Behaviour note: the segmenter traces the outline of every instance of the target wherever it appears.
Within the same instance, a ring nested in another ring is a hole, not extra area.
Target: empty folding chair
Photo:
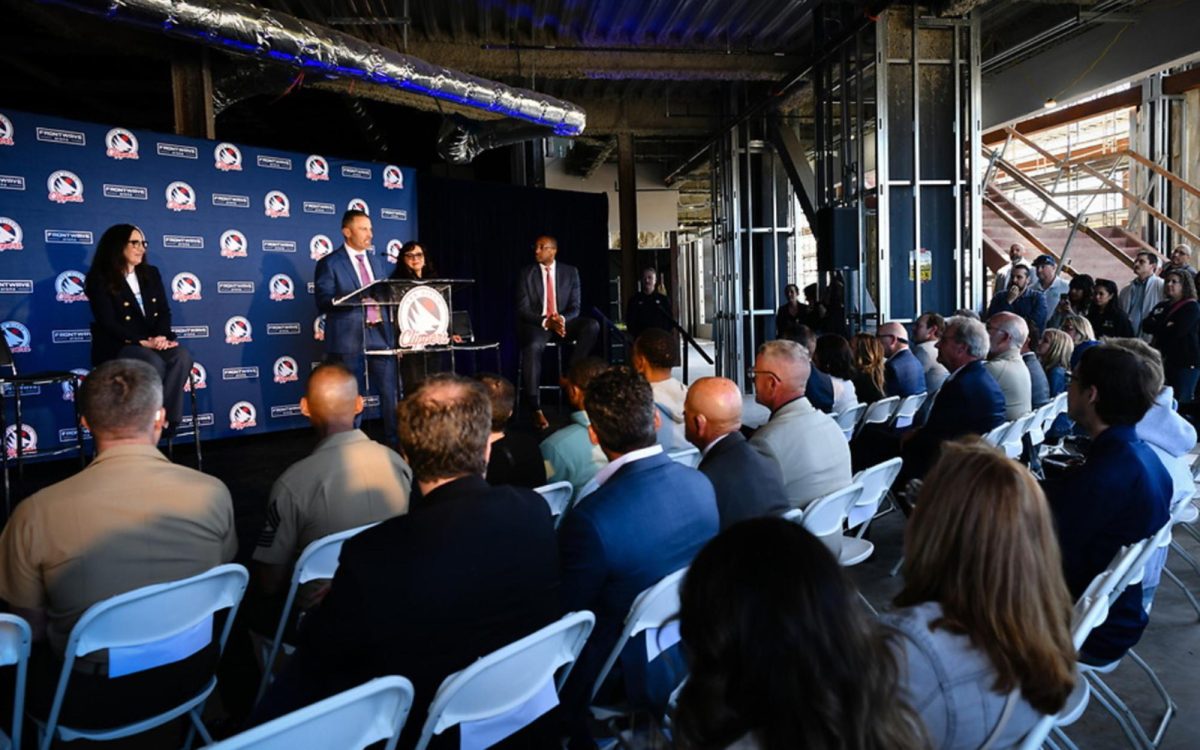
[[[424,750],[433,737],[454,726],[460,726],[460,750],[489,747],[527,725],[557,703],[557,692],[567,677],[594,625],[594,615],[588,611],[572,613],[532,634],[481,658],[466,668],[447,677],[440,686],[430,706],[416,750]]]
[[[1037,411],[1032,411],[1013,421],[1012,425],[1003,438],[1002,447],[1006,454],[1011,459],[1016,460],[1020,458],[1023,452],[1024,437],[1030,430],[1037,415]]]
[[[229,610],[218,640],[218,654],[223,651],[249,578],[247,570],[240,565],[226,564],[190,578],[139,588],[97,603],[84,612],[71,631],[65,648],[63,665],[48,717],[43,721],[38,720],[41,750],[48,750],[56,739],[66,742],[75,740],[106,741],[139,734],[186,715],[191,722],[187,745],[197,730],[207,745],[213,741],[201,719],[205,702],[217,685],[215,675],[194,695],[168,710],[126,725],[105,729],[74,728],[61,724],[59,718],[77,658],[107,648],[109,675],[130,674],[179,661],[211,642],[215,612]]]
[[[1008,432],[1012,426],[1013,422],[1004,422],[983,435],[982,437],[984,441],[998,448],[1003,448],[1003,442]]]
[[[1194,489],[1190,486],[1179,491],[1173,499],[1172,503],[1170,524],[1173,530],[1176,526],[1193,522],[1200,516],[1200,512],[1192,502],[1194,495]],[[1161,571],[1162,576],[1176,585],[1180,589],[1196,612],[1200,616],[1200,605],[1195,596],[1179,577],[1168,568],[1164,559]],[[1163,545],[1175,552],[1193,567],[1200,574],[1200,568],[1192,556],[1188,553],[1173,539],[1173,535],[1166,535],[1160,541]]]
[[[294,567],[292,577],[279,622],[267,653],[263,660],[263,672],[255,703],[261,700],[273,678],[273,668],[279,652],[284,646],[283,639],[287,624],[300,586],[311,581],[332,578],[338,568],[342,546],[346,540],[377,524],[377,522],[334,533],[313,541],[303,550]]]
[[[566,510],[570,503],[574,489],[572,483],[565,481],[559,481],[535,488],[536,492],[543,496],[548,505],[556,526],[560,523]]]
[[[914,418],[927,398],[927,393],[923,392],[904,397],[902,401],[900,402],[892,419],[892,427],[896,429],[904,429],[912,426]]]
[[[856,537],[863,538],[872,520],[876,515],[883,500],[888,494],[902,467],[902,459],[897,457],[860,471],[853,477],[852,481],[862,485],[863,489],[857,501],[848,509],[847,526],[850,529],[858,528]]]
[[[853,436],[858,423],[869,406],[861,403],[834,415],[835,420],[843,432],[847,440],[850,440]]]
[[[674,461],[690,468],[695,468],[699,463],[701,459],[700,451],[694,447],[689,447],[668,452],[669,457]]]
[[[862,421],[859,427],[859,431],[866,426],[872,424],[888,424],[899,407],[901,397],[893,396],[881,399],[869,405],[863,414]]]
[[[874,546],[864,540],[858,540],[864,544],[849,544],[851,538],[843,537],[843,526],[850,507],[857,502],[863,491],[863,485],[856,482],[844,488],[831,492],[812,501],[804,510],[798,521],[805,528],[820,539],[834,554],[842,565],[853,565],[865,558],[863,545],[868,545],[872,551]],[[869,557],[870,551],[865,552]]]
[[[0,747],[10,747],[20,750],[21,746],[25,690],[28,660],[32,641],[30,626],[22,617],[9,614],[0,614],[0,666],[15,666],[15,679],[11,735],[7,735],[0,729]]]
[[[387,676],[375,679],[258,726],[211,746],[210,750],[293,750],[304,747],[360,750],[380,741],[386,740],[385,750],[394,750],[413,702],[413,687],[405,677]]]

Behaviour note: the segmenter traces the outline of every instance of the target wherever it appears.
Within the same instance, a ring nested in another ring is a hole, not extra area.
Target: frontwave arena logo
[[[257,426],[256,421],[256,409],[249,401],[239,401],[231,407],[229,415],[231,429],[236,430],[241,430]]]
[[[23,231],[19,223],[8,217],[0,216],[0,252],[7,250],[23,250]]]
[[[286,194],[281,191],[273,190],[266,194],[264,199],[265,215],[271,218],[286,218],[290,216],[290,202]]]
[[[31,335],[29,329],[23,324],[17,321],[10,320],[0,323],[0,327],[3,331],[4,336],[9,348],[12,353],[29,353],[31,350]]]
[[[113,128],[105,135],[106,155],[111,158],[119,160],[130,159],[139,160],[139,144],[137,138],[130,131],[123,128]]]
[[[48,199],[59,204],[72,203],[80,203],[84,202],[83,193],[84,187],[81,179],[75,173],[65,170],[57,170],[50,175],[47,181],[47,185],[49,192]]]
[[[272,276],[269,282],[269,298],[273,301],[278,301],[293,300],[295,288],[293,280],[287,275],[282,273]]]
[[[314,154],[308,157],[305,162],[305,170],[307,179],[314,181],[329,181],[329,166],[327,161],[324,157]]]
[[[71,303],[88,301],[84,291],[85,275],[81,272],[74,270],[68,270],[59,274],[55,281],[56,300],[61,303]]]
[[[298,363],[294,358],[285,355],[279,358],[274,362],[273,369],[274,382],[280,384],[290,382],[294,382],[298,380]]]
[[[227,258],[232,258],[247,257],[248,243],[246,236],[237,229],[230,229],[222,234],[219,241],[220,251],[221,256]]]
[[[242,316],[232,316],[226,321],[225,328],[226,343],[236,345],[252,342],[252,327],[248,319]]]
[[[242,155],[239,148],[235,145],[231,143],[219,143],[214,150],[215,168],[219,170],[227,172],[232,171],[242,171]]]
[[[201,293],[202,289],[200,280],[195,274],[188,272],[181,272],[174,277],[171,284],[173,299],[180,302],[193,301],[198,301],[202,299]]]

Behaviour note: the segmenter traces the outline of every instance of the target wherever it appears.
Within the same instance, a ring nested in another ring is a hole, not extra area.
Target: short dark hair
[[[341,226],[343,228],[349,227],[353,220],[359,217],[369,218],[369,214],[364,211],[357,209],[350,209],[345,211],[342,217]]]
[[[1112,426],[1132,426],[1139,422],[1153,404],[1157,394],[1154,388],[1155,379],[1151,364],[1147,360],[1124,347],[1102,343],[1088,348],[1072,370],[1072,377],[1083,388],[1095,387],[1097,392],[1095,407],[1096,413],[1105,424]]]
[[[111,435],[135,434],[145,431],[153,423],[155,413],[163,404],[163,388],[161,379],[155,369],[146,362],[130,359],[114,359],[103,363],[94,369],[85,379],[79,393],[80,410],[92,432]]]
[[[413,394],[401,401],[397,409],[398,435],[403,454],[413,470],[415,478],[428,481],[472,474],[482,475],[486,467],[485,452],[491,424],[491,402],[482,383],[451,373],[437,373],[428,377]]]
[[[503,432],[514,410],[516,393],[514,385],[501,375],[490,373],[480,373],[475,376],[476,380],[483,384],[488,393],[492,409],[491,426],[492,432]]]
[[[817,339],[814,357],[821,370],[832,377],[848,380],[855,377],[853,353],[847,340],[838,334],[824,334]]]
[[[653,445],[656,440],[654,421],[655,407],[652,390],[646,379],[629,367],[618,365],[596,375],[586,389],[585,406],[591,424],[602,447],[616,453],[626,453]]]
[[[780,338],[792,341],[799,344],[807,349],[811,343],[815,348],[816,335],[814,331],[808,326],[804,324],[797,324],[785,335]]]
[[[648,328],[634,341],[634,352],[644,358],[651,367],[658,368],[671,368],[677,364],[677,349],[673,334],[658,328]]]
[[[590,356],[582,359],[570,366],[567,372],[566,378],[569,383],[582,391],[586,391],[594,377],[607,369],[609,365],[598,357]]]
[[[936,312],[927,312],[918,317],[918,321],[924,317],[926,327],[936,328],[940,335],[945,331],[945,318],[940,314]]]
[[[1095,279],[1093,292],[1097,289],[1104,289],[1109,295],[1111,297],[1115,298],[1118,293],[1117,285],[1114,281],[1102,278]]]
[[[1135,259],[1145,257],[1151,266],[1157,266],[1159,261],[1157,253],[1143,250],[1135,254]]]

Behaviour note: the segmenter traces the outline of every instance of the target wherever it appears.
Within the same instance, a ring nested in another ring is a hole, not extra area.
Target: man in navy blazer
[[[537,238],[534,246],[536,263],[520,271],[517,289],[518,336],[522,371],[522,388],[537,428],[544,430],[548,423],[541,410],[540,393],[542,354],[547,343],[554,337],[562,345],[568,341],[574,341],[574,348],[567,366],[572,366],[591,352],[599,331],[598,323],[590,317],[581,316],[581,293],[578,271],[574,266],[556,263],[557,241],[553,236],[544,235]]]
[[[902,488],[908,479],[922,477],[936,459],[941,443],[968,434],[981,435],[1005,422],[1005,400],[999,386],[982,364],[990,348],[989,336],[982,322],[961,316],[947,318],[945,331],[938,343],[938,359],[951,373],[937,393],[926,423],[903,443],[902,453],[904,464],[897,486]]]
[[[910,349],[906,330],[902,324],[893,321],[885,324],[878,330],[877,337],[886,354],[884,391],[886,396],[898,396],[902,398],[926,391],[924,369],[920,361]]]
[[[719,520],[713,486],[703,474],[669,459],[656,439],[658,415],[649,383],[628,367],[614,367],[591,379],[585,398],[590,434],[611,462],[594,477],[599,487],[567,514],[558,533],[564,610],[590,610],[596,614],[596,625],[562,692],[563,709],[568,719],[572,747],[589,747],[586,718],[592,685],[617,640],[634,599],[664,577],[687,566],[702,546],[718,532]],[[658,681],[669,660],[667,656],[647,666],[645,640],[638,638],[625,650],[621,662],[628,697],[637,704],[642,697],[666,699],[657,694],[647,681]]]
[[[721,530],[739,521],[765,515],[780,515],[792,508],[786,498],[781,470],[777,462],[752,448],[740,431],[743,402],[741,390],[734,381],[721,377],[705,377],[694,382],[689,388],[684,407],[685,436],[703,455],[697,468],[712,482],[716,495]]]
[[[388,308],[382,306],[334,305],[333,301],[375,281],[388,278],[390,273],[382,258],[368,251],[373,236],[371,220],[365,212],[351,209],[345,212],[342,221],[343,245],[318,261],[315,271],[314,291],[318,310],[326,315],[325,334],[326,361],[342,363],[359,378],[360,394],[372,391],[379,395],[386,444],[394,449],[397,444],[395,419],[397,400],[397,370],[395,356],[368,356],[364,364],[364,345],[367,350],[395,349],[396,337]],[[356,427],[361,421],[361,414],[356,420]]]

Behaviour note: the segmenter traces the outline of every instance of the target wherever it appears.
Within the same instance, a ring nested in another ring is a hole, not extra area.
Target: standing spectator
[[[1158,255],[1149,251],[1140,251],[1135,258],[1134,265],[1135,278],[1119,293],[1118,299],[1121,307],[1128,317],[1135,334],[1148,341],[1151,337],[1142,330],[1142,322],[1162,299],[1163,293],[1163,279],[1157,275],[1158,267]]]
[[[889,644],[892,638],[856,601],[854,587],[825,546],[800,526],[776,518],[745,521],[723,532],[700,552],[686,575],[680,594],[680,631],[691,668],[691,677],[680,693],[675,726],[683,747],[740,750],[788,750],[812,748],[915,750],[928,747],[920,720],[908,702],[899,697],[898,666]]]
[[[853,380],[859,402],[870,404],[883,398],[885,359],[883,347],[876,337],[869,334],[861,333],[853,336],[850,341],[857,373]]]
[[[1033,262],[1036,278],[1036,289],[1046,298],[1046,308],[1051,314],[1057,309],[1060,298],[1069,291],[1069,283],[1059,276],[1057,262],[1052,255],[1042,254]]]
[[[642,270],[641,287],[629,297],[626,308],[625,323],[629,335],[635,340],[645,331],[651,328],[672,331],[671,322],[673,318],[669,297],[658,290],[657,270],[651,266]]]
[[[1164,278],[1169,271],[1179,270],[1185,272],[1194,277],[1197,272],[1191,263],[1192,259],[1192,249],[1187,244],[1179,244],[1173,248],[1170,254],[1168,263],[1164,265],[1161,273]]]
[[[1113,281],[1101,278],[1096,280],[1093,292],[1093,305],[1087,317],[1097,338],[1112,337],[1129,337],[1134,334],[1134,330],[1127,316],[1117,301],[1117,287]]]
[[[989,318],[999,312],[1012,312],[1026,319],[1029,328],[1043,329],[1046,323],[1048,312],[1045,299],[1032,282],[1029,266],[1018,265],[1013,268],[1008,288],[994,296],[986,312],[986,317]]]
[[[1007,291],[1011,283],[1011,273],[1014,267],[1025,264],[1024,256],[1025,250],[1023,246],[1019,243],[1014,243],[1009,247],[1008,263],[999,268],[995,274],[994,295]]]
[[[778,309],[776,316],[776,337],[784,339],[794,339],[795,332],[800,325],[806,324],[810,314],[809,306],[799,300],[800,290],[796,284],[788,284],[785,288],[786,303]]]
[[[489,436],[490,456],[485,473],[486,480],[492,485],[513,485],[521,487],[535,488],[547,484],[545,467],[537,441],[529,434],[507,430],[508,424],[514,412],[516,391],[512,383],[502,376],[493,374],[480,374],[475,377],[486,388],[492,406],[491,431]]]
[[[985,327],[989,337],[989,349],[985,369],[994,378],[1005,398],[1006,419],[1011,421],[1020,418],[1032,410],[1030,375],[1020,355],[1020,350],[1028,337],[1028,330],[1025,320],[1013,313],[1000,312],[990,317]]]
[[[1198,302],[1193,274],[1180,270],[1172,270],[1164,273],[1164,300],[1157,305],[1143,322],[1143,331],[1153,335],[1152,345],[1162,354],[1166,382],[1173,388],[1180,405],[1192,402],[1200,372],[1200,323],[1200,306]]]
[[[588,429],[590,422],[585,409],[585,392],[592,379],[607,368],[606,362],[596,357],[587,357],[569,368],[564,385],[566,397],[573,410],[569,417],[569,423],[543,440],[540,447],[546,468],[546,477],[549,482],[568,481],[574,487],[573,500],[578,498],[582,489],[608,461],[599,447],[592,443]]]
[[[632,367],[649,382],[654,395],[655,406],[661,418],[661,425],[658,429],[658,441],[666,451],[677,451],[688,447],[684,432],[683,407],[688,387],[672,375],[672,369],[677,362],[678,352],[674,334],[654,327],[647,330],[634,342],[632,356]]]
[[[852,352],[847,341],[839,334],[824,334],[818,338],[813,358],[813,364],[822,371],[829,375],[833,386],[834,400],[831,413],[839,413],[858,405],[855,386],[852,380],[855,375]]]
[[[1028,471],[976,437],[944,444],[941,457],[923,483],[916,506],[905,530],[904,587],[894,600],[898,610],[883,619],[899,632],[906,696],[920,711],[934,748],[1014,747],[1041,717],[1062,709],[1075,684],[1075,653],[1070,634],[1072,608],[1050,511],[1040,487]]]
[[[908,346],[907,332],[901,324],[893,321],[883,324],[876,336],[883,346],[886,358],[885,369],[885,384],[884,391],[887,396],[898,396],[902,398],[910,395],[925,392],[924,368]]]

